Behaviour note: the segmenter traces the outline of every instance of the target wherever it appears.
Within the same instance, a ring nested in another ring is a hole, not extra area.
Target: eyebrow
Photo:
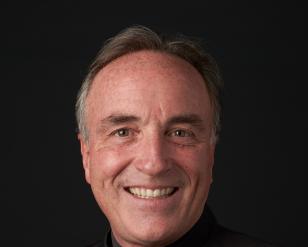
[[[132,115],[114,114],[111,115],[101,120],[101,124],[103,125],[110,124],[117,125],[125,123],[139,122],[140,120],[140,118],[136,116]]]
[[[141,120],[139,117],[133,115],[117,114],[113,114],[109,116],[101,120],[100,119],[100,124],[97,129],[96,131],[97,133],[104,132],[111,126],[115,126],[127,123],[131,123],[138,122]]]
[[[196,126],[201,126],[203,123],[203,119],[202,121],[201,117],[196,114],[183,114],[179,115],[172,117],[167,121],[167,125],[180,124],[190,124]]]

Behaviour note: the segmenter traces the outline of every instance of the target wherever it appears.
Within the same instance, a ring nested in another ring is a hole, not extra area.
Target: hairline
[[[88,98],[89,95],[93,86],[94,82],[97,77],[99,73],[101,73],[103,69],[117,60],[125,56],[131,55],[139,52],[146,51],[163,54],[164,55],[171,56],[184,61],[187,63],[187,66],[191,66],[201,77],[204,84],[207,90],[207,94],[209,95],[211,106],[212,114],[214,118],[214,111],[213,101],[212,97],[208,91],[208,85],[205,78],[204,77],[195,66],[188,61],[182,57],[176,54],[163,50],[155,49],[157,50],[151,49],[140,49],[142,50],[137,50],[130,52],[125,53],[120,56],[113,59],[104,64],[100,69],[98,69],[84,80],[83,85],[85,84],[86,85],[86,89],[83,93],[84,106],[81,108],[83,109],[82,116],[79,116],[82,118],[83,124],[84,129],[80,132],[85,134],[85,136],[82,135],[85,141],[88,141],[89,135],[88,128],[87,128]],[[215,132],[214,130],[215,126],[212,126],[213,129],[212,132]],[[214,133],[211,135],[215,136],[215,134]]]
[[[87,126],[87,99],[93,85],[93,83],[98,73],[111,63],[121,57],[134,53],[142,51],[151,51],[174,56],[190,64],[199,74],[202,78],[203,82],[207,89],[211,104],[213,115],[213,134],[216,143],[220,126],[221,103],[219,96],[219,90],[221,89],[222,83],[218,67],[215,60],[199,46],[199,43],[194,41],[190,38],[186,38],[182,36],[174,38],[170,40],[165,40],[164,37],[143,26],[136,26],[126,29],[107,41],[98,54],[91,66],[89,71],[84,80],[78,93],[76,105],[76,115],[79,135],[86,141],[87,141],[89,137]],[[138,41],[138,38],[144,38],[145,34],[145,40]],[[129,35],[134,35],[131,38]],[[128,40],[126,36],[128,34]]]

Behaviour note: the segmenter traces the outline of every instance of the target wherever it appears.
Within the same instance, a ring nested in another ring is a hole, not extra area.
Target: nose
[[[157,134],[153,134],[148,136],[145,136],[139,146],[138,150],[135,150],[139,153],[135,155],[139,156],[135,161],[135,167],[141,172],[149,176],[157,176],[166,173],[170,170],[171,166],[171,159],[168,158],[170,154],[168,150],[167,143],[164,142],[163,138]]]

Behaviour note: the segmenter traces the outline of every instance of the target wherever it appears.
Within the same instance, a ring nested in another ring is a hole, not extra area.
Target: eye
[[[123,129],[119,129],[113,132],[114,135],[120,137],[125,137],[129,136],[130,132],[130,130],[126,128],[121,128]]]
[[[175,136],[182,137],[186,137],[191,135],[187,132],[188,131],[183,130],[176,130],[174,133]]]
[[[190,131],[181,129],[177,129],[173,131],[168,135],[172,136],[177,137],[192,137],[193,135],[194,134]]]
[[[178,144],[182,146],[189,146],[194,145],[197,141],[196,136],[193,131],[189,129],[184,129],[176,128],[171,130],[170,130],[167,135],[170,139],[169,140],[173,143]]]

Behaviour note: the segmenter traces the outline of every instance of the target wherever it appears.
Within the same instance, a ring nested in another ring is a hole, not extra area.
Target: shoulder
[[[213,230],[206,246],[215,247],[236,247],[278,247],[276,246],[259,239],[249,236],[245,234],[233,231],[221,226],[216,226]]]

